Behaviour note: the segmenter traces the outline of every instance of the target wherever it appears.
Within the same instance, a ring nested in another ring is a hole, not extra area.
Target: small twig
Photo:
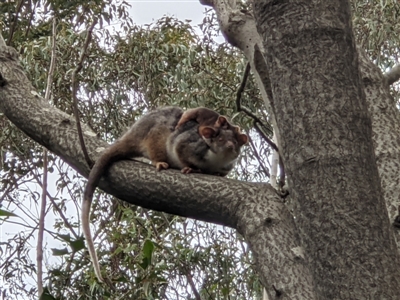
[[[86,161],[90,168],[93,166],[93,163],[89,156],[84,142],[82,130],[79,117],[78,103],[77,96],[78,84],[76,79],[77,75],[83,67],[83,62],[86,56],[88,47],[91,40],[92,34],[93,29],[97,22],[95,19],[89,28],[88,27],[86,39],[77,65],[72,75],[72,96],[74,113],[77,126],[78,134],[81,147]]]
[[[256,130],[273,149],[274,150],[278,152],[279,158],[279,166],[280,172],[279,183],[279,187],[282,188],[285,184],[285,170],[282,158],[280,153],[278,150],[278,148],[275,143],[270,140],[259,126],[259,123],[255,121],[254,121],[253,125]]]

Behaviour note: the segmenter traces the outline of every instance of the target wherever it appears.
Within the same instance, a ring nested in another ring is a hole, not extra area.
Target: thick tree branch
[[[261,275],[266,285],[268,276],[276,278],[274,285],[279,287],[284,285],[287,278],[299,278],[290,274],[310,274],[302,257],[295,249],[299,248],[299,238],[291,215],[273,188],[268,184],[247,183],[219,177],[196,174],[183,175],[177,169],[158,172],[152,166],[142,163],[130,161],[120,161],[112,166],[98,186],[105,191],[127,202],[147,208],[224,225],[237,229],[244,237],[253,251]],[[19,64],[17,53],[11,47],[0,46],[0,75],[4,84],[0,89],[0,109],[10,121],[34,140],[59,156],[83,176],[88,176],[89,170],[81,149],[74,118],[51,106],[36,93]],[[101,151],[107,144],[98,138],[86,125],[82,123],[83,135],[85,135],[88,152],[92,159],[96,159]]]
[[[400,203],[400,186],[398,183],[400,180],[400,141],[398,133],[400,132],[400,115],[392,96],[390,94],[387,83],[384,78],[384,76],[379,68],[371,62],[364,50],[358,48],[359,63],[369,112],[371,116],[372,124],[372,134],[377,165],[384,194],[387,209],[391,223],[395,221]],[[391,228],[395,235],[398,249],[400,252],[400,231]]]
[[[384,75],[386,81],[388,85],[391,85],[400,79],[400,65],[397,65],[394,67]]]

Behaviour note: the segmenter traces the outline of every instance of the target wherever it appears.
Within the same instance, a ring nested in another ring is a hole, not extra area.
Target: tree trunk
[[[395,299],[400,294],[399,259],[386,211],[376,165],[371,134],[371,122],[368,112],[359,69],[357,53],[351,26],[349,1],[337,0],[328,2],[316,1],[291,1],[290,5],[284,1],[255,1],[254,9],[258,30],[263,37],[266,61],[273,94],[272,106],[281,137],[280,148],[289,181],[291,196],[299,202],[296,214],[298,225],[312,272],[318,297],[322,299],[361,299],[367,296],[377,299]]]

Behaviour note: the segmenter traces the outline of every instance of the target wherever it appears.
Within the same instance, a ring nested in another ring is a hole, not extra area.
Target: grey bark
[[[286,286],[289,293],[302,295],[312,300],[312,293],[307,289],[299,292],[299,284],[305,281],[300,277],[309,272],[304,262],[298,234],[292,217],[282,200],[271,186],[267,184],[246,183],[219,177],[194,174],[184,175],[177,171],[171,170],[156,172],[154,167],[142,163],[130,161],[121,161],[113,165],[100,183],[100,188],[124,201],[147,208],[236,228],[243,236],[253,251],[263,283],[267,284],[267,278],[271,276],[276,279],[275,283],[277,287]],[[80,146],[74,118],[53,107],[35,92],[18,62],[18,56],[14,49],[5,46],[0,37],[0,111],[21,130],[31,138],[59,156],[83,176],[87,176],[89,171]],[[86,125],[82,123],[87,149],[93,161],[107,144],[96,137]]]
[[[400,115],[393,98],[390,94],[388,83],[379,68],[372,63],[363,50],[359,50],[359,61],[369,113],[370,113],[372,122],[372,137],[374,145],[376,159],[385,201],[391,225],[398,215],[398,208],[400,204],[400,138],[399,134],[400,130]],[[389,229],[394,232],[396,239],[398,252],[400,248],[400,231],[392,226]]]
[[[319,299],[363,299],[366,295],[375,299],[394,299],[399,296],[400,289],[398,253],[385,207],[373,149],[371,125],[359,70],[358,59],[352,31],[349,1],[339,0],[326,2],[320,1],[285,1],[261,1],[255,1],[254,9],[258,30],[263,37],[266,61],[274,99],[273,108],[281,136],[281,151],[288,177],[291,195],[300,203],[296,213],[299,228],[315,282],[315,286]]]

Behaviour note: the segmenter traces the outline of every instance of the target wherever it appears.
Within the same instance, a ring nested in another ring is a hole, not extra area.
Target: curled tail
[[[99,263],[90,229],[90,210],[94,192],[101,178],[104,173],[112,163],[122,158],[129,156],[129,148],[123,143],[117,141],[116,143],[107,148],[95,163],[89,175],[87,183],[84,192],[81,215],[82,225],[83,231],[96,276],[100,282],[105,282],[101,274]]]

